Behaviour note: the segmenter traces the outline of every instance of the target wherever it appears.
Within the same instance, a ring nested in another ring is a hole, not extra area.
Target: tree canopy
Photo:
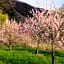
[[[57,9],[57,12],[61,15],[62,15],[63,18],[64,16],[64,3],[62,6]]]
[[[0,0],[0,9],[3,10],[3,13],[7,13],[8,14],[10,18],[14,18],[15,14],[14,11],[15,13],[14,9],[15,5],[15,0]]]
[[[0,10],[0,25],[2,25],[5,21],[8,16],[7,14],[2,14],[2,10]]]

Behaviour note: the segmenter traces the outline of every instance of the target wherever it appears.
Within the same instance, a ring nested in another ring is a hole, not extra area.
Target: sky
[[[46,0],[18,0],[24,2],[25,2],[33,6],[43,8],[49,9],[58,8],[63,5],[61,4],[64,4],[64,0],[47,0],[47,7],[46,4]]]

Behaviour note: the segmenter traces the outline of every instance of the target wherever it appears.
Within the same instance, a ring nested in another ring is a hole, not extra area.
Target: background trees
[[[15,13],[16,12],[15,9],[15,0],[0,0],[0,9],[4,12],[2,13],[7,13],[8,14],[10,19],[12,18],[12,19],[16,18]]]
[[[6,18],[9,16],[7,14],[3,14],[2,10],[0,10],[0,25],[2,26],[6,20]]]
[[[63,18],[64,16],[64,3],[62,6],[57,9],[57,11]]]

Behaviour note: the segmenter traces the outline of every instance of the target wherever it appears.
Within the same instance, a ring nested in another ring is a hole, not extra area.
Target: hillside
[[[13,18],[14,20],[14,18],[18,21],[23,21],[24,22],[25,17],[29,17],[27,16],[32,17],[33,17],[33,14],[29,12],[33,9],[34,11],[37,10],[41,12],[41,11],[45,9],[39,9],[41,8],[34,7],[26,3],[15,0],[3,0],[1,1],[0,2],[0,9],[4,10],[3,11],[3,13],[7,13],[9,15],[9,19]],[[10,2],[11,2],[11,3],[10,4]]]

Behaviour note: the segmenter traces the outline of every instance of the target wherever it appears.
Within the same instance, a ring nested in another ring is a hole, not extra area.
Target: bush
[[[0,25],[1,25],[7,20],[5,19],[9,16],[6,14],[2,14],[2,10],[0,10]]]
[[[64,57],[64,51],[55,51],[55,56]]]
[[[8,50],[8,46],[7,46],[3,44],[4,45],[0,45],[0,50]]]
[[[23,51],[27,51],[33,53],[35,52],[35,48],[33,48],[27,47],[22,44],[15,44],[12,48],[12,50]]]

